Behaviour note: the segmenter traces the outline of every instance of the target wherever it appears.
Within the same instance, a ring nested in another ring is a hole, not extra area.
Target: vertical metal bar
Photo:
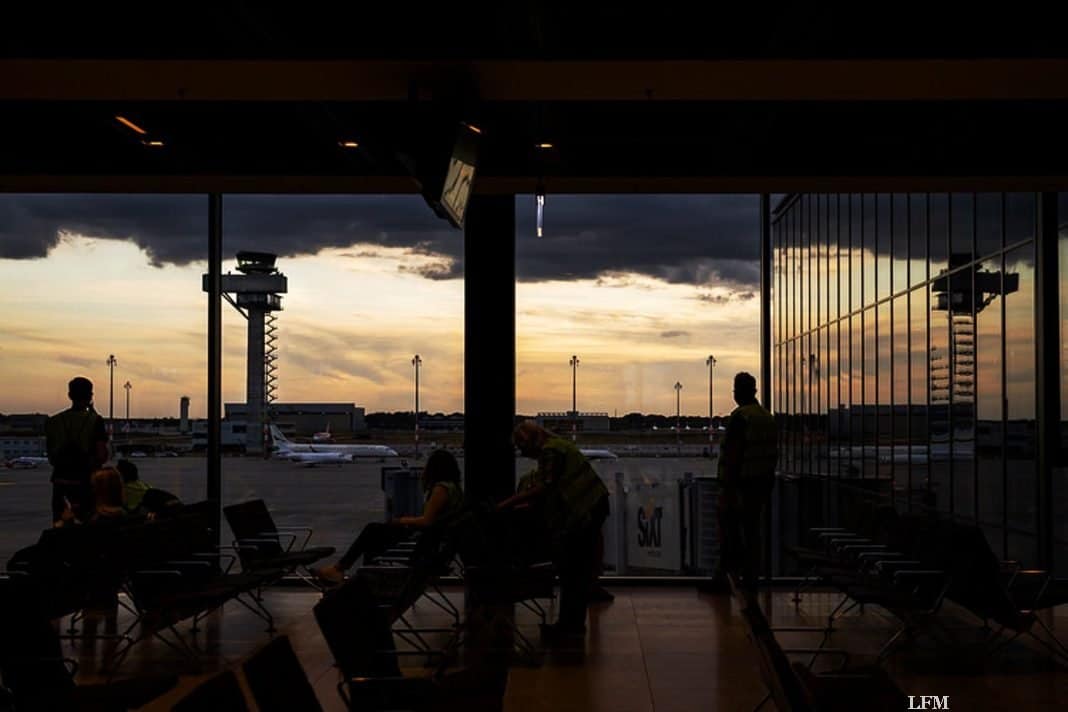
[[[930,291],[931,233],[930,210],[930,193],[925,193],[925,213],[924,217],[927,263],[927,273],[924,285],[925,293],[924,301],[926,325],[926,352],[925,387],[927,392],[926,396],[927,426],[928,434],[926,446],[927,454],[927,490],[928,494],[925,500],[925,506],[929,505],[932,486],[932,475],[933,465],[932,450],[930,444],[930,435],[932,402],[931,393],[931,306]]]
[[[999,254],[1000,290],[1000,301],[1001,379],[1001,429],[1002,437],[1001,460],[1001,476],[1002,492],[1001,503],[1002,557],[1008,559],[1008,461],[1007,434],[1008,412],[1007,379],[1007,341],[1006,318],[1007,311],[1005,287],[1005,241],[1007,223],[1006,218],[1006,195],[1001,193],[1002,205],[1002,250]]]
[[[215,529],[217,538],[221,535],[221,422],[222,400],[221,387],[222,343],[222,196],[218,193],[213,193],[208,196],[209,235],[208,256],[209,265],[208,290],[207,419],[207,499],[212,505]]]
[[[1053,479],[1059,458],[1060,400],[1060,384],[1059,361],[1060,352],[1059,275],[1057,193],[1045,192],[1038,195],[1038,228],[1036,232],[1035,330],[1036,344],[1036,370],[1035,389],[1037,425],[1037,512],[1038,560],[1040,567],[1051,571],[1054,562],[1053,537]]]
[[[770,411],[773,407],[771,381],[771,292],[772,282],[771,268],[772,260],[770,194],[762,193],[760,197],[760,375],[760,387],[761,403]],[[767,573],[766,565],[772,561],[771,526],[771,517],[766,515],[761,526],[764,544],[760,573]]]
[[[905,421],[906,433],[907,461],[906,473],[907,481],[906,510],[911,514],[912,508],[913,421],[912,416],[913,409],[912,376],[912,319],[913,315],[912,308],[913,293],[911,280],[912,258],[911,252],[912,236],[912,218],[911,193],[905,193],[905,209],[906,221],[904,231],[906,243],[906,320],[907,324],[906,329],[906,417]]]
[[[975,261],[970,273],[972,297],[970,308],[972,322],[973,362],[970,428],[972,443],[973,499],[972,517],[978,526],[980,519],[980,502],[979,489],[980,485],[979,468],[979,444],[978,427],[980,348],[978,321],[978,305],[975,297],[976,283],[976,273],[979,267],[978,230],[978,194],[973,192],[971,204],[972,208],[971,231],[972,248],[971,253]]]
[[[764,192],[760,197],[761,231],[760,254],[761,328],[760,335],[761,403],[770,410],[779,404],[772,404],[771,374],[771,266],[772,260],[770,200],[770,195]]]

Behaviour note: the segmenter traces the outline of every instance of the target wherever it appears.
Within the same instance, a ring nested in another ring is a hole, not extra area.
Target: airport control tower
[[[266,440],[268,405],[274,400],[276,347],[275,320],[274,312],[282,310],[281,295],[287,292],[287,278],[275,267],[276,255],[262,252],[243,251],[236,254],[238,274],[228,273],[222,276],[222,294],[248,321],[247,376],[247,413],[246,452],[250,454],[262,454]],[[208,275],[204,275],[204,290],[208,291]]]

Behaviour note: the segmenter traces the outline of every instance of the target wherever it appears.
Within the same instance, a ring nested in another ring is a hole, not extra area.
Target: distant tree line
[[[668,430],[676,426],[676,418],[672,415],[650,414],[634,412],[617,417],[610,417],[610,431]],[[374,412],[365,414],[365,421],[368,428],[376,430],[403,430],[414,429],[415,417],[413,411],[395,411],[393,412]],[[449,422],[462,422],[464,416],[462,412],[444,413],[419,412],[419,421],[421,426],[426,427]],[[708,426],[708,417],[684,416],[678,421],[683,429],[699,430]],[[713,419],[714,426],[718,427],[725,424],[725,418],[718,416]],[[520,415],[516,416],[516,423],[526,419],[533,419],[533,415]]]

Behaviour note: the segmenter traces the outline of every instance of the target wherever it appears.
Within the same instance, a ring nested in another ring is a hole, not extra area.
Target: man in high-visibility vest
[[[546,527],[549,533],[560,580],[561,595],[559,621],[543,629],[548,636],[568,636],[584,634],[593,576],[599,564],[596,560],[598,536],[609,511],[608,491],[589,462],[572,441],[558,437],[531,421],[524,421],[514,431],[514,443],[524,456],[538,461],[537,472],[528,479],[526,488],[499,504],[501,510],[529,503],[541,503],[544,507]]]
[[[68,395],[72,403],[71,408],[49,417],[45,424],[47,455],[53,467],[52,481],[53,485],[52,508],[53,521],[59,521],[68,507],[76,517],[88,517],[92,512],[93,498],[90,486],[90,476],[109,459],[108,437],[103,419],[93,409],[93,384],[85,377],[76,377],[68,383]]]
[[[774,416],[758,403],[756,397],[756,381],[750,373],[740,372],[734,378],[734,398],[738,406],[730,415],[720,453],[718,472],[721,491],[719,505],[721,540],[721,567],[723,571],[740,574],[748,587],[755,587],[762,553],[760,531],[762,513],[770,500],[777,461],[777,434]]]

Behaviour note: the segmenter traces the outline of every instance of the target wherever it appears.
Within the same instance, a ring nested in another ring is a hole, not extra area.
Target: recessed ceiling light
[[[337,142],[340,146],[349,149],[354,149],[359,147],[359,143],[357,141],[347,140]]]
[[[554,144],[550,142],[542,142],[535,144],[535,148],[546,150],[554,148]]]
[[[157,139],[146,139],[142,141],[143,145],[151,147],[162,147],[165,145],[164,141]]]
[[[482,129],[476,125],[466,122],[461,122],[463,126],[474,133],[478,134],[482,134]]]
[[[121,115],[116,115],[115,118],[118,122],[129,128],[139,134],[144,135],[148,132],[133,122]]]

